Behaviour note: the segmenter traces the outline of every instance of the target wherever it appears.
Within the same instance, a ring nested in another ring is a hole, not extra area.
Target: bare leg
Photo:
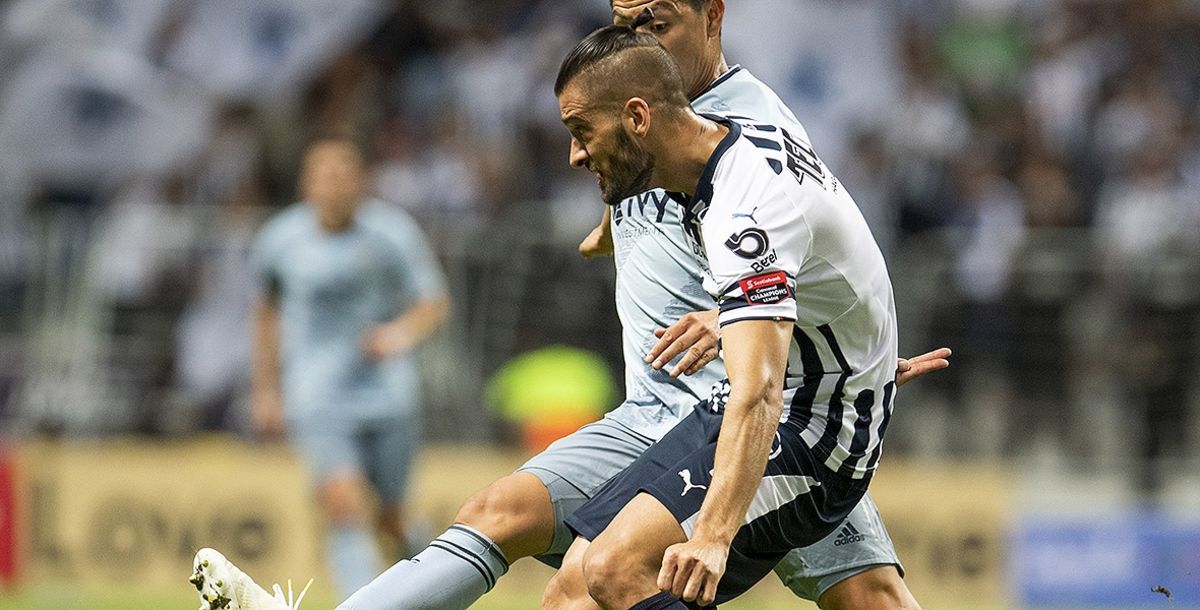
[[[555,532],[555,515],[549,492],[539,478],[527,472],[518,472],[499,479],[467,500],[458,512],[455,521],[469,526],[487,535],[503,552],[510,563],[520,558],[541,554],[549,549]]]
[[[584,557],[590,545],[589,541],[577,537],[566,554],[561,567],[547,585],[543,595],[542,606],[543,610],[595,610],[599,608],[589,594],[583,568]]]
[[[657,580],[665,551],[669,546],[687,541],[685,533],[673,515],[652,495],[641,493],[627,504],[604,532],[595,539],[585,553],[583,570],[588,592],[601,607],[624,610],[660,593]]]
[[[839,582],[821,596],[818,605],[823,610],[920,610],[920,606],[893,565],[882,565]]]

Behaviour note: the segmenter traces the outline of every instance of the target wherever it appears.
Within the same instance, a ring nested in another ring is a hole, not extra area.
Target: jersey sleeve
[[[427,238],[414,219],[399,210],[389,210],[387,214],[381,215],[379,224],[376,228],[381,230],[386,234],[394,255],[394,268],[397,273],[400,290],[409,299],[413,301],[437,297],[446,293],[446,287],[442,269],[429,245]]]
[[[769,185],[756,186],[752,183],[734,188],[717,189],[702,225],[702,230],[711,278],[710,289],[720,308],[719,321],[720,326],[743,320],[797,320],[796,278],[812,243],[809,227],[794,204],[781,193],[772,192]]]
[[[277,298],[282,290],[282,272],[280,266],[281,257],[284,250],[287,219],[284,212],[268,220],[256,235],[250,254],[250,265],[257,290],[271,299]]]

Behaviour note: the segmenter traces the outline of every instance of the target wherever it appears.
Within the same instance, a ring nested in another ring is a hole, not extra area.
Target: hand
[[[730,546],[721,543],[694,539],[685,543],[673,545],[666,550],[657,583],[659,589],[681,599],[686,602],[695,602],[702,606],[711,605],[715,600],[718,584],[725,570]]]
[[[950,366],[949,357],[953,354],[949,348],[944,347],[910,359],[899,358],[898,362],[896,384],[899,387],[928,373],[944,369]]]
[[[614,245],[610,229],[610,225],[606,220],[592,230],[589,234],[579,245],[579,251],[582,256],[586,258],[591,258],[603,256],[611,256],[614,252]]]
[[[363,340],[363,349],[368,359],[374,362],[378,362],[390,357],[409,351],[413,347],[411,333],[404,327],[393,322],[374,326],[368,330]]]
[[[653,334],[660,339],[645,358],[645,362],[655,369],[660,370],[681,353],[687,352],[668,374],[675,379],[682,374],[693,375],[719,356],[718,344],[719,334],[717,322],[718,310],[713,310],[688,313],[667,329],[656,329]]]
[[[283,403],[281,393],[277,389],[255,391],[252,397],[251,412],[251,421],[254,431],[261,437],[270,439],[281,438],[286,430],[285,422],[283,414]]]

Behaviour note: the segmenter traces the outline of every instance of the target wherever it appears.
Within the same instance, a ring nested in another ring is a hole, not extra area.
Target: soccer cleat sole
[[[223,561],[219,561],[220,555],[211,549],[202,549],[196,556],[193,567],[193,573],[188,581],[196,588],[201,600],[200,610],[236,610],[240,607],[235,603],[229,587],[231,582],[227,575],[223,573]]]

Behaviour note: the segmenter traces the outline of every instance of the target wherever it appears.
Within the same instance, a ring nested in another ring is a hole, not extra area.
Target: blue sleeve
[[[416,222],[407,214],[399,210],[389,210],[387,214],[380,215],[380,221],[376,228],[383,231],[389,243],[401,293],[412,301],[440,297],[446,293],[445,281],[441,267],[429,245],[428,240]]]
[[[281,280],[277,264],[278,259],[276,235],[279,231],[272,231],[274,223],[268,222],[260,231],[256,237],[251,252],[250,262],[257,291],[261,294],[267,295],[273,299],[278,297],[281,290]]]

